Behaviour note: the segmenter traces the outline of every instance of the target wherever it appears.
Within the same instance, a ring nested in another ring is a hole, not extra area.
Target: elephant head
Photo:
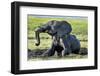
[[[43,32],[46,33],[47,33],[52,36],[58,35],[57,36],[61,37],[65,35],[70,33],[72,30],[72,28],[70,24],[66,21],[61,21],[53,20],[51,21],[50,21],[45,24],[41,27],[36,29],[35,32],[36,39],[37,41],[36,45],[37,47],[40,43],[40,38],[39,34]]]

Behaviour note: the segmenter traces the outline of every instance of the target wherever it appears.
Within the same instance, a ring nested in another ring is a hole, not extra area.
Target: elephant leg
[[[59,45],[58,44],[55,48],[56,52],[57,50],[57,55],[58,57],[62,57],[62,53],[63,47]]]
[[[69,40],[64,38],[63,40],[62,38],[62,45],[64,49],[62,53],[63,56],[69,55],[71,53],[70,42]]]
[[[55,46],[56,45],[52,44],[51,48],[47,50],[47,51],[43,53],[43,56],[48,56],[46,57],[50,56],[53,56],[55,53]]]
[[[71,50],[72,48],[72,53],[79,54],[80,50],[80,46],[81,46],[79,41],[77,40],[75,40],[73,44]]]

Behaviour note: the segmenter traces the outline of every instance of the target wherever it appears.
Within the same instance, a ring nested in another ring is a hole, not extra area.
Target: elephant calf
[[[66,21],[61,21],[54,20],[50,21],[45,24],[41,27],[36,29],[35,31],[36,39],[37,41],[36,46],[40,45],[40,39],[39,34],[43,32],[46,33],[47,33],[52,36],[53,41],[52,42],[51,48],[50,48],[42,55],[45,56],[52,56],[56,53],[54,52],[57,51],[58,56],[64,56],[69,54],[73,52],[76,53],[78,53],[80,49],[80,43],[78,39],[73,35],[70,34],[72,30],[72,28],[70,24]]]
[[[70,55],[68,54],[73,53],[78,54],[80,50],[80,41],[74,36],[76,35],[67,35],[61,38],[58,38],[58,39],[57,41],[57,36],[56,38],[54,35],[52,44],[51,48],[46,51],[43,55],[44,56],[52,56],[56,53],[54,52],[57,51],[57,55],[61,57],[61,56]]]

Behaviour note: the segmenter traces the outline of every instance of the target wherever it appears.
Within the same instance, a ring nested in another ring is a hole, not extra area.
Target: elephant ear
[[[62,37],[63,36],[70,33],[72,30],[72,28],[70,24],[66,21],[58,21],[54,23],[54,30],[56,30],[58,36]]]

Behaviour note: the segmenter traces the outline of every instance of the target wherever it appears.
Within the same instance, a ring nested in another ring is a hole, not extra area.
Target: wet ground
[[[42,49],[38,49],[32,50],[28,49],[28,57],[29,61],[30,59],[34,60],[32,59],[38,59],[36,58],[41,59],[45,58],[41,55],[48,49],[44,49],[40,50]],[[76,58],[74,59],[79,58],[77,59],[82,58],[86,58],[88,54],[88,52],[87,48],[81,48],[79,54],[73,54],[73,53],[63,58],[68,58],[73,59]],[[55,58],[59,58],[56,54],[55,52],[55,55],[52,57],[50,57],[54,59]]]

